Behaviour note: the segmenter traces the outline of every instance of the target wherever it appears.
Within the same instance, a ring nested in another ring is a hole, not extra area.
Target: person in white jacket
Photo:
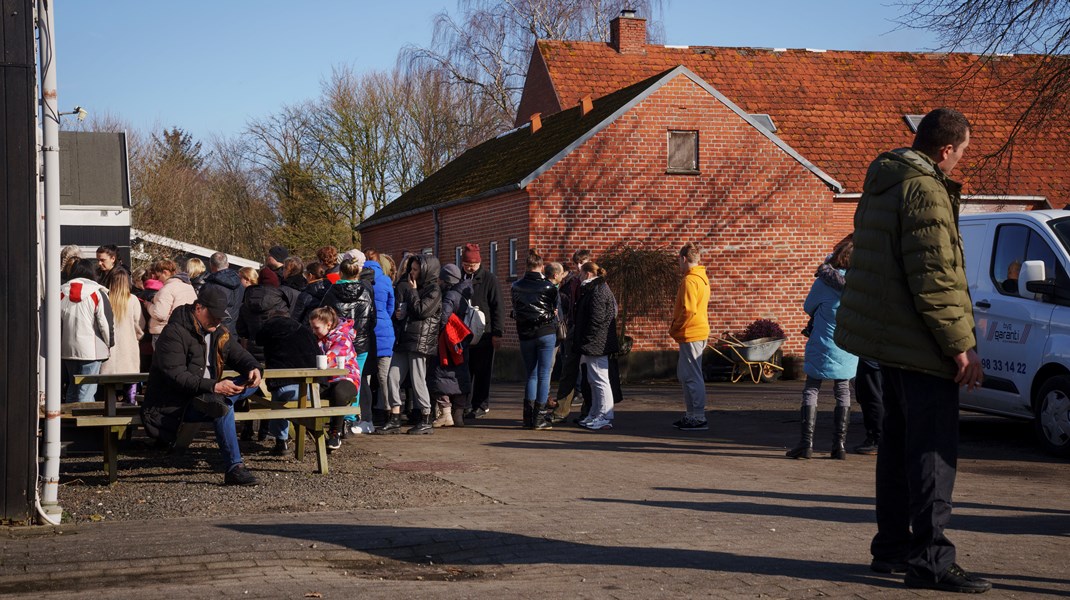
[[[70,280],[61,287],[61,359],[69,382],[64,402],[85,402],[94,400],[97,384],[74,385],[73,375],[99,374],[103,362],[109,358],[111,348],[114,344],[114,326],[112,309],[106,289],[95,281],[95,260],[83,259],[72,267]]]

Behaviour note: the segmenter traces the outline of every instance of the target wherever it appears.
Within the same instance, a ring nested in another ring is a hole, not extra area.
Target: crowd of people
[[[100,246],[95,260],[81,257],[76,245],[63,249],[62,328],[66,402],[91,401],[98,394],[95,383],[74,383],[73,375],[150,373],[146,385],[130,384],[119,399],[135,405],[141,391],[142,419],[149,434],[166,444],[175,443],[182,422],[211,421],[227,465],[225,482],[240,484],[256,482],[241,461],[238,441],[273,439],[272,452],[283,457],[290,452],[289,423],[283,419],[236,428],[232,410],[260,388],[275,400],[293,400],[301,393],[299,382],[273,378],[261,382],[262,369],[315,368],[324,364],[346,371],[322,384],[321,394],[333,406],[352,406],[352,415],[332,419],[327,436],[328,450],[338,450],[346,436],[367,433],[429,434],[437,427],[461,427],[488,414],[493,357],[507,328],[505,309],[497,278],[483,264],[477,243],[465,244],[460,263],[442,266],[434,256],[404,253],[400,261],[371,249],[340,252],[330,245],[319,249],[308,264],[279,245],[269,249],[262,268],[232,269],[225,254],[217,252],[207,260],[159,258],[143,269],[128,271],[115,246]],[[567,420],[575,403],[581,407],[575,424],[593,431],[612,429],[615,402],[620,401],[616,301],[602,270],[585,249],[575,252],[571,271],[558,262],[548,262],[534,249],[528,252],[525,274],[511,285],[512,324],[518,336],[525,373],[523,426],[542,431]],[[222,378],[226,369],[241,373],[237,378]]]

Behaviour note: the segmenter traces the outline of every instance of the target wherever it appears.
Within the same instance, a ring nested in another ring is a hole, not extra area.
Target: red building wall
[[[799,333],[808,319],[800,308],[813,280],[813,272],[835,243],[850,229],[833,202],[833,193],[821,180],[695,83],[681,76],[667,84],[535,180],[528,188],[532,198],[531,242],[551,257],[565,258],[578,248],[589,248],[597,255],[618,241],[675,248],[687,241],[697,241],[704,250],[703,260],[711,279],[712,291],[709,315],[713,334],[739,330],[756,318],[772,318],[789,334],[786,351],[800,354],[806,340]],[[699,130],[699,175],[666,175],[667,130]],[[637,320],[628,327],[636,340],[635,350],[675,349],[675,343],[666,335],[672,308],[670,301],[662,314]]]

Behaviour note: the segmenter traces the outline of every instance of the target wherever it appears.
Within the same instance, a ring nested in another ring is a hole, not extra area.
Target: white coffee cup
[[[337,367],[339,369],[345,369],[346,367],[346,356],[341,355],[336,357]]]
[[[328,369],[328,355],[318,355],[316,358],[316,365],[318,369]]]

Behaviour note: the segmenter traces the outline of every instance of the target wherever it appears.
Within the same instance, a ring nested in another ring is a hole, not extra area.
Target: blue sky
[[[357,71],[392,68],[399,49],[408,44],[429,44],[434,14],[442,10],[456,11],[453,0],[408,0],[389,2],[357,0],[319,0],[313,3],[277,0],[184,0],[180,3],[139,0],[68,0],[55,3],[59,103],[63,111],[80,104],[92,112],[115,114],[140,128],[180,126],[204,140],[212,133],[231,135],[240,132],[248,119],[273,113],[283,105],[315,97],[324,78],[334,65],[349,64]],[[926,32],[895,30],[899,9],[888,5],[891,0],[753,0],[745,3],[722,0],[668,0],[663,21],[667,44],[875,50],[923,50],[935,48],[937,40]]]

